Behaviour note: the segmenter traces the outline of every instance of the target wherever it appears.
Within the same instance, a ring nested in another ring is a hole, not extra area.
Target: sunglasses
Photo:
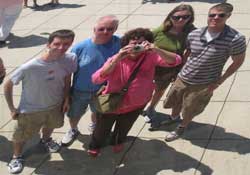
[[[106,30],[106,31],[110,32],[114,31],[114,28],[110,27],[103,27],[96,29],[100,32],[102,32]]]
[[[208,17],[211,18],[215,18],[217,16],[221,18],[223,18],[227,16],[227,14],[223,13],[218,14],[212,13],[213,14],[209,14]]]
[[[179,21],[181,19],[186,20],[190,18],[191,16],[190,15],[176,16],[172,15],[174,16],[171,16],[171,20],[172,19],[175,21]]]

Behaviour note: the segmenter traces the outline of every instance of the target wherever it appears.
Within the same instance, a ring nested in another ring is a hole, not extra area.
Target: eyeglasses
[[[102,32],[106,30],[106,31],[110,32],[114,31],[114,28],[112,27],[103,27],[96,29],[100,32]]]
[[[215,18],[216,16],[222,18],[226,17],[228,15],[224,13],[217,14],[213,13],[212,13],[207,16],[210,18]]]
[[[172,19],[175,21],[179,21],[181,19],[186,20],[190,18],[191,16],[190,15],[176,16],[172,15],[174,16],[171,16],[171,20]]]

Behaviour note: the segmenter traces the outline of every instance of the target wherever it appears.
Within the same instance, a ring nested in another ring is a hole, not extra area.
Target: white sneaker
[[[64,146],[70,146],[74,141],[80,133],[77,129],[70,129],[64,136],[61,142],[61,145]]]
[[[146,123],[151,123],[151,118],[147,117],[149,116],[144,116],[144,119]]]
[[[178,126],[177,126],[175,130],[171,132],[165,137],[165,141],[169,142],[173,141],[177,139],[181,136],[183,135],[185,128],[186,127],[181,127],[180,125]]]
[[[88,126],[88,130],[90,133],[91,134],[92,134],[96,126],[96,123],[91,122]]]
[[[11,174],[15,174],[19,173],[23,170],[23,166],[24,160],[22,157],[16,157],[18,158],[13,158],[8,165],[8,170]]]
[[[41,143],[49,153],[54,153],[59,151],[61,147],[56,141],[52,140],[52,138],[51,138],[48,140],[41,139],[40,141],[40,145]]]
[[[146,122],[147,123],[151,123],[154,117],[155,119],[156,115],[156,112],[154,108],[150,107],[148,107],[145,111],[144,110],[142,115],[144,116],[145,123]]]

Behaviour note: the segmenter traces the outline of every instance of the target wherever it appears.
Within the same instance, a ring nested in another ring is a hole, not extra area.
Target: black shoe
[[[161,121],[160,124],[163,125],[170,125],[176,123],[180,123],[182,120],[180,116],[175,117],[177,118],[172,119],[171,116],[168,115],[165,120]]]
[[[57,6],[57,3],[52,3],[52,2],[48,4],[49,6],[54,8],[55,7]]]
[[[7,41],[0,41],[0,48],[1,48],[5,47],[7,43],[5,42]]]
[[[33,4],[32,8],[35,9],[42,7],[41,6],[37,4]]]
[[[156,131],[160,128],[161,124],[158,120],[153,120],[151,123],[149,128],[147,129],[150,131]]]

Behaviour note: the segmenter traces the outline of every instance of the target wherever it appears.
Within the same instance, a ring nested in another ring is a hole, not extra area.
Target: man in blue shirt
[[[77,126],[82,115],[83,116],[89,105],[91,112],[91,118],[92,122],[89,127],[90,132],[92,132],[94,128],[95,124],[96,113],[91,99],[93,94],[95,94],[100,87],[100,85],[96,85],[92,83],[91,78],[92,74],[100,68],[106,61],[110,57],[118,52],[120,48],[120,37],[113,35],[117,29],[119,21],[116,16],[112,15],[108,15],[99,18],[95,24],[92,37],[85,40],[77,44],[72,48],[72,52],[76,54],[78,58],[78,68],[73,78],[72,93],[72,102],[69,109],[68,114],[70,126],[70,130],[66,133],[62,140],[62,145],[67,146],[73,143],[73,142],[79,134],[78,128]]]

